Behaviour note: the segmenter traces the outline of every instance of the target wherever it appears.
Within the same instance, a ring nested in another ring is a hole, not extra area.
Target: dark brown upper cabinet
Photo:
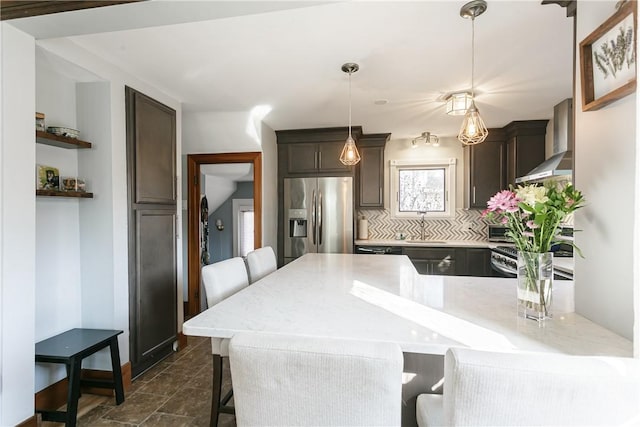
[[[505,188],[506,184],[506,174],[505,151],[506,137],[505,132],[501,129],[489,129],[489,134],[487,138],[483,143],[474,145],[468,147],[469,181],[469,207],[482,209],[486,208],[486,203],[489,198],[499,191]]]
[[[308,176],[354,176],[354,168],[342,164],[339,159],[345,141],[348,135],[348,127],[338,128],[302,129],[276,131],[278,147],[278,156],[279,174],[281,178],[289,176],[295,177]],[[361,127],[352,127],[352,135],[356,142],[360,139],[362,132]]]
[[[503,128],[506,135],[506,173],[507,185],[515,185],[515,179],[526,174],[545,160],[545,139],[548,120],[529,120],[527,121],[516,121],[512,122]]]
[[[357,167],[357,208],[364,209],[382,209],[384,206],[384,154],[385,146],[390,137],[391,133],[382,133],[380,134],[372,134],[362,135],[357,145],[361,156],[361,160]]]

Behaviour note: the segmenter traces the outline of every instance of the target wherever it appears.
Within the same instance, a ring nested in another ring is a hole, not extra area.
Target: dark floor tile
[[[101,405],[94,408],[85,414],[78,418],[77,426],[81,427],[88,426],[93,426],[106,414],[114,409],[113,406],[107,406]]]
[[[150,416],[142,423],[141,422],[140,427],[191,427],[195,426],[195,420],[193,417],[189,417],[176,415],[160,413],[155,413]]]
[[[165,396],[171,396],[181,388],[188,383],[190,378],[186,376],[174,374],[166,371],[156,376],[153,380],[146,383],[140,388],[139,393],[147,393]]]
[[[206,415],[210,413],[211,401],[211,390],[207,391],[188,387],[184,387],[176,393],[162,406],[156,411],[160,412],[177,415],[196,417],[204,414]]]
[[[103,416],[103,419],[139,424],[166,402],[167,398],[158,395],[139,392],[137,392],[120,405],[115,407]]]

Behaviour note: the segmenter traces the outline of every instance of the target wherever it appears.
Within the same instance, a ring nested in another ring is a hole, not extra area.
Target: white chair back
[[[252,333],[238,333],[230,340],[229,355],[233,384],[237,426],[272,426],[276,425],[301,426],[399,426],[401,419],[401,398],[403,355],[398,345],[390,343],[379,343]]]
[[[277,270],[277,266],[276,257],[274,251],[269,245],[255,250],[249,253],[246,258],[248,272],[251,284],[271,273]]]
[[[202,267],[202,278],[205,289],[207,302],[207,306],[211,307],[216,304],[234,294],[249,285],[247,272],[243,258],[236,257]]]
[[[445,357],[444,393],[441,398],[435,395],[419,395],[417,403],[417,417],[420,426],[513,426],[524,425],[547,426],[588,426],[640,425],[640,360],[628,358],[577,356],[531,353],[500,353],[458,348],[449,350]]]

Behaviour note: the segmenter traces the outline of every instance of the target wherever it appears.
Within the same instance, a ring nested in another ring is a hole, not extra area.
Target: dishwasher
[[[363,246],[357,245],[355,248],[355,254],[366,254],[389,255],[402,255],[402,247],[398,246]]]

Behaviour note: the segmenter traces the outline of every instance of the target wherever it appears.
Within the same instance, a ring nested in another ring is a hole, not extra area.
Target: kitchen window
[[[439,218],[455,216],[455,194],[456,158],[440,160],[390,160],[391,194],[391,204],[393,215],[399,218],[414,218],[422,216],[420,212],[425,212],[425,218]]]

